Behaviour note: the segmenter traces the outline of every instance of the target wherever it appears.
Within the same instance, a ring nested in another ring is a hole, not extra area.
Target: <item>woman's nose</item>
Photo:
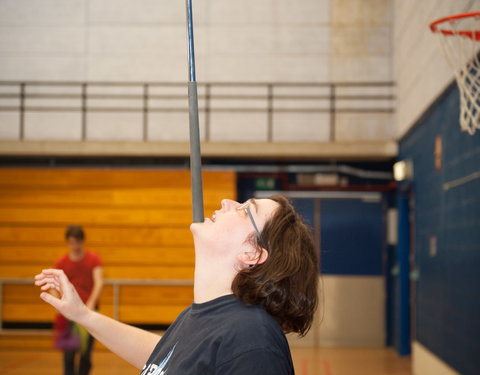
[[[239,203],[235,201],[228,199],[224,199],[221,201],[222,209],[223,209],[227,211],[232,209],[236,207]]]

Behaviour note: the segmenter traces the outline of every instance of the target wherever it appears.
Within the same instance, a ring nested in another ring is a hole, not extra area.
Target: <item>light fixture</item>
[[[411,180],[413,177],[413,162],[410,160],[403,160],[397,162],[393,165],[393,169],[394,179],[397,181]]]

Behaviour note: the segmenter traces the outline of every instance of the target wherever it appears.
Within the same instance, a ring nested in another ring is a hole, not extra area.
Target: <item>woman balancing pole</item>
[[[39,296],[54,307],[67,318],[83,326],[99,341],[122,358],[141,370],[141,375],[162,374],[274,375],[295,374],[290,352],[284,333],[293,332],[303,335],[309,330],[317,304],[318,261],[310,231],[287,199],[281,196],[274,196],[267,199],[251,199],[242,204],[231,200],[222,200],[220,209],[202,223],[192,223],[190,228],[193,235],[195,250],[194,303],[182,312],[165,333],[163,337],[116,321],[90,309],[82,302],[72,285],[61,270],[44,270],[34,278],[43,291]],[[45,291],[52,288],[59,292],[62,298],[57,298]]]

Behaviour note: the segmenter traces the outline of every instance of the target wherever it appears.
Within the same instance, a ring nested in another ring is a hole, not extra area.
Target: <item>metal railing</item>
[[[113,318],[119,321],[120,297],[120,288],[123,286],[193,286],[193,280],[183,279],[161,279],[163,280],[155,279],[104,279],[104,285],[112,285],[113,300],[112,304],[113,312]],[[0,332],[5,330],[3,327],[3,297],[4,293],[3,289],[5,285],[34,285],[34,280],[29,278],[0,278]],[[42,303],[40,299],[38,303]]]
[[[275,115],[283,113],[329,113],[330,141],[336,141],[336,115],[343,113],[393,113],[394,107],[393,82],[291,83],[241,83],[211,82],[198,84],[199,112],[203,113],[204,129],[204,141],[211,142],[211,114],[224,112],[261,113],[266,114],[266,130],[265,141],[270,142],[274,141]],[[186,83],[89,82],[56,82],[0,81],[0,112],[18,113],[19,129],[18,140],[25,140],[25,114],[33,112],[48,112],[52,113],[77,112],[81,114],[81,140],[88,141],[88,113],[137,113],[142,115],[142,141],[149,141],[149,114],[174,112],[188,113],[187,90]]]

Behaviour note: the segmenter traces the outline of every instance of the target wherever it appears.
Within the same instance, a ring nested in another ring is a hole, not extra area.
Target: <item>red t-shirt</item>
[[[73,284],[83,302],[87,302],[88,299],[92,291],[94,283],[93,276],[93,269],[97,267],[101,266],[101,261],[98,255],[90,251],[85,251],[83,258],[77,261],[72,261],[68,255],[65,255],[56,261],[55,268],[63,270],[72,284]]]
[[[77,261],[72,261],[68,255],[64,255],[55,262],[55,268],[63,270],[72,284],[73,284],[82,301],[86,303],[93,289],[94,282],[93,279],[93,269],[101,265],[100,257],[96,254],[90,251],[85,251],[83,258]],[[57,341],[67,326],[68,322],[61,314],[57,314],[55,318],[54,327],[55,332],[54,337],[54,342]]]

